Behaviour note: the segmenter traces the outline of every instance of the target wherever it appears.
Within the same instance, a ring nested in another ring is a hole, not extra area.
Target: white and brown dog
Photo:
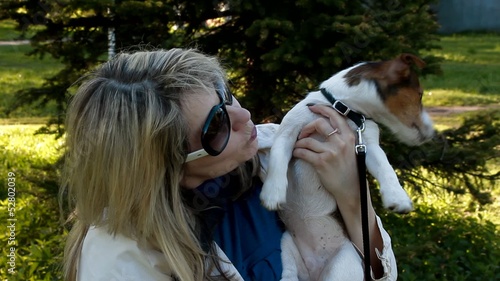
[[[311,92],[286,114],[280,125],[269,126],[260,130],[274,135],[269,156],[263,164],[262,176],[264,184],[260,197],[264,206],[273,210],[279,209],[280,216],[288,229],[282,240],[283,280],[364,280],[361,259],[347,237],[339,220],[334,216],[337,206],[335,199],[323,188],[313,167],[304,161],[296,159],[291,160],[294,144],[302,128],[307,124],[320,117],[310,111],[306,105],[310,103],[321,104],[332,104],[327,98],[329,92],[339,102],[337,110],[345,113],[350,110],[360,113],[366,117],[363,139],[366,146],[366,165],[368,170],[379,182],[384,207],[399,212],[408,212],[412,210],[412,202],[400,184],[396,175],[385,154],[379,145],[379,129],[377,123],[385,125],[401,141],[409,145],[418,145],[430,139],[434,133],[433,126],[429,116],[423,108],[421,100],[423,93],[417,74],[412,70],[412,65],[421,68],[426,64],[419,58],[410,54],[403,54],[393,60],[377,62],[364,62],[339,72],[321,84],[322,91]],[[349,119],[350,126],[354,129],[359,127]]]

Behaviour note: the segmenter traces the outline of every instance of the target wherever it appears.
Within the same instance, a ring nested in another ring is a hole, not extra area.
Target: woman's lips
[[[248,141],[252,141],[256,139],[257,137],[257,131],[255,126],[254,126],[252,131],[251,133],[250,140]]]

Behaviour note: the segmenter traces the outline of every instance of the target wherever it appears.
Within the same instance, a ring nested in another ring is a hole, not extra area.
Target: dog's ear
[[[400,60],[409,65],[414,65],[418,67],[420,69],[424,68],[426,64],[423,60],[412,54],[404,53],[399,56],[399,58]]]
[[[414,54],[404,53],[394,59],[387,61],[361,64],[348,72],[344,77],[349,86],[358,85],[362,79],[368,79],[377,80],[380,85],[384,85],[395,84],[404,79],[408,78],[410,75],[412,67],[416,66],[421,69],[425,66],[425,62]]]
[[[391,81],[397,81],[402,78],[409,78],[412,68],[417,67],[420,69],[425,66],[425,62],[418,57],[412,54],[403,53],[395,59],[390,62],[389,72],[388,77]]]

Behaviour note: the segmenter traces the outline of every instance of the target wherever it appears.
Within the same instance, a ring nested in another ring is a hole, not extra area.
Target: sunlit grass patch
[[[457,35],[441,36],[440,45],[443,49],[430,51],[426,54],[432,54],[436,56],[444,58],[442,65],[443,75],[433,75],[427,76],[421,79],[425,94],[423,103],[427,106],[455,106],[486,105],[496,103],[500,103],[500,34],[465,34]]]
[[[473,93],[464,91],[460,89],[435,89],[425,92],[424,95],[423,102],[424,106],[474,106],[478,105],[482,106],[496,104],[500,104],[500,94],[496,95],[480,95]]]
[[[421,167],[420,172],[429,182],[423,182],[419,191],[411,190],[407,190],[415,205],[429,206],[446,215],[452,213],[487,221],[493,222],[500,232],[500,218],[498,215],[500,212],[500,201],[496,199],[500,193],[500,188],[499,183],[493,182],[484,182],[480,191],[491,195],[492,203],[485,205],[481,205],[471,194],[467,192],[467,188],[462,186],[453,186],[449,183],[454,181],[452,180],[438,177]],[[490,169],[490,174],[497,172],[499,167],[491,162]],[[446,186],[449,188],[436,188],[436,185]]]
[[[36,30],[41,30],[45,28],[44,26],[29,26],[28,30],[26,30],[26,34],[23,36],[22,32],[20,30],[16,30],[17,23],[13,20],[10,19],[6,20],[1,20],[0,23],[0,41],[22,40],[28,38],[29,38],[33,35]]]
[[[49,118],[45,117],[21,117],[17,118],[0,118],[0,125],[42,125],[46,124],[49,120]]]
[[[5,41],[10,40],[14,40],[19,39],[21,34],[20,32],[15,30],[16,22],[13,20],[2,20],[4,21],[0,21],[0,40]]]
[[[457,127],[460,123],[456,120],[458,119],[456,115],[449,116],[440,115],[442,116],[432,116],[431,118],[434,124],[434,129],[438,131],[442,131],[453,128]]]
[[[446,59],[446,61],[465,62],[477,64],[496,64],[500,63],[500,58],[497,53],[500,52],[500,34],[496,33],[465,33],[463,34],[457,34],[442,36],[441,35],[439,45],[443,48],[440,50],[433,50],[431,53]]]
[[[61,265],[64,237],[66,232],[62,226],[59,219],[57,198],[58,178],[54,165],[60,159],[62,151],[62,139],[55,139],[54,136],[34,134],[41,125],[0,125],[0,182],[1,186],[7,186],[7,176],[9,172],[15,180],[15,209],[13,213],[16,225],[15,244],[17,256],[15,280],[42,280],[40,277],[49,278],[44,280],[61,280]],[[7,197],[7,189],[1,188],[0,193],[0,220],[7,223],[7,218],[12,218],[6,208],[12,208]],[[9,247],[1,247],[0,264],[7,265]],[[7,241],[7,231],[0,231],[0,241]],[[7,267],[3,265],[0,269],[0,276],[7,276]]]
[[[42,163],[42,162],[53,163],[60,155],[59,149],[63,143],[62,139],[57,139],[53,136],[40,134],[35,134],[36,130],[40,129],[40,125],[5,125],[0,127],[0,144],[5,153],[13,154],[18,161],[29,160]],[[24,155],[29,159],[23,159]]]
[[[422,80],[425,95],[424,100],[425,105],[440,106],[452,105],[456,106],[465,105],[481,105],[495,103],[500,103],[500,62],[497,66],[492,65],[484,66],[465,64],[443,64],[442,68],[445,73],[441,76],[428,76]]]
[[[46,181],[55,181],[54,176],[55,169],[52,167],[61,156],[63,141],[62,139],[57,139],[53,136],[34,133],[43,125],[0,125],[0,155],[1,173],[5,175],[9,172],[13,172],[19,175],[17,179],[19,182],[22,191],[38,194],[44,194],[52,192],[58,188],[55,185],[47,189],[40,188],[37,184]],[[0,193],[0,199],[4,199],[5,194],[3,189]],[[6,178],[0,178],[1,183]]]

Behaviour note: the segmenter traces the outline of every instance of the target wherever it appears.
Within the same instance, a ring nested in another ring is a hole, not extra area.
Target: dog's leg
[[[397,176],[393,168],[390,164],[384,151],[377,145],[367,145],[366,165],[368,170],[377,180],[379,182],[381,195],[384,207],[399,213],[407,213],[413,210],[412,201],[400,184]]]
[[[278,209],[280,204],[284,204],[286,201],[286,192],[288,184],[287,176],[288,164],[292,156],[293,147],[301,127],[296,127],[289,127],[282,130],[280,129],[274,141],[270,154],[267,174],[260,196],[263,206],[270,210],[274,210]]]
[[[298,136],[303,126],[317,117],[310,111],[306,105],[307,101],[303,100],[288,112],[278,129],[270,152],[269,161],[269,165],[266,177],[260,196],[263,206],[270,210],[274,210],[278,209],[280,205],[286,203],[286,192],[288,184],[287,176],[288,164],[292,156],[293,149]]]
[[[350,242],[345,242],[341,247],[338,252],[334,255],[330,261],[324,269],[318,281],[364,281],[364,273],[362,264],[362,260],[358,253]]]
[[[366,143],[367,150],[366,159],[366,165],[369,173],[375,177],[379,183],[383,203],[385,208],[392,210],[399,213],[408,213],[413,209],[411,200],[404,189],[403,189],[393,168],[389,162],[385,153],[379,145],[379,128],[377,124],[371,120],[367,120],[365,124],[364,139]]]
[[[283,234],[281,242],[282,251],[281,255],[283,267],[281,281],[291,281],[308,280],[308,273],[304,263],[298,249],[295,244],[292,237],[288,231]]]

